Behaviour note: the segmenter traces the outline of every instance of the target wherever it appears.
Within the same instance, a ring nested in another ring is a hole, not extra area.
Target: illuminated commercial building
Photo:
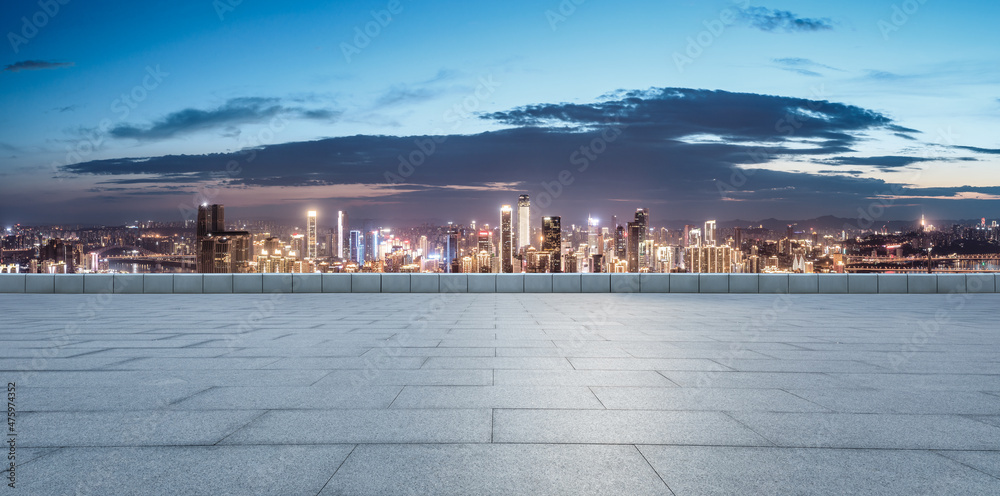
[[[544,217],[542,223],[542,231],[543,235],[542,252],[547,252],[550,257],[550,271],[554,273],[562,272],[561,257],[562,242],[561,237],[561,217],[557,216]]]
[[[520,195],[518,202],[518,230],[517,241],[518,251],[521,251],[532,245],[530,231],[530,202],[529,195]]]
[[[704,244],[707,246],[716,246],[717,242],[717,235],[716,220],[710,220],[705,222],[704,229]]]
[[[308,211],[307,216],[307,222],[306,245],[305,257],[309,259],[313,259],[317,258],[318,254],[317,217],[317,211]]]
[[[350,233],[348,223],[347,214],[342,211],[338,211],[337,224],[337,229],[335,235],[333,256],[339,258],[350,259],[351,252],[350,241]]]
[[[501,208],[501,221],[500,262],[501,266],[500,271],[503,273],[513,273],[513,246],[514,244],[512,226],[512,209],[510,205],[503,205]]]
[[[215,204],[199,206],[196,228],[196,240],[198,248],[196,263],[196,270],[201,273],[245,273],[250,271],[252,238],[249,232],[243,231],[225,231],[224,205]]]

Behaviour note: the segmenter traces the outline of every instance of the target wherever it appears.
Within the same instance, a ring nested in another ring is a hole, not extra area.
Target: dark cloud
[[[1000,154],[1000,149],[989,149],[977,147],[967,146],[956,146],[958,145],[952,147],[954,148],[961,149],[971,151],[978,153],[987,154],[991,154],[996,155]]]
[[[235,153],[103,160],[67,165],[63,172],[107,176],[101,186],[139,188],[150,185],[193,186],[211,181],[234,194],[254,195],[254,189],[261,186],[330,187],[338,204],[361,204],[368,215],[407,219],[416,217],[437,218],[444,211],[491,216],[493,204],[508,203],[517,191],[543,198],[548,195],[552,213],[622,208],[614,199],[632,198],[681,218],[686,215],[769,214],[776,209],[811,208],[814,215],[843,211],[846,205],[869,204],[874,193],[906,189],[874,178],[855,177],[853,168],[834,175],[768,170],[773,161],[797,160],[843,166],[856,164],[891,169],[924,160],[891,156],[857,159],[847,156],[871,132],[881,130],[913,132],[877,112],[841,103],[775,96],[677,88],[662,88],[639,91],[617,91],[594,103],[533,105],[481,116],[513,127],[474,135],[428,136],[355,136],[271,145]],[[351,185],[380,185],[378,195],[352,193]],[[569,174],[570,182],[559,184],[560,174]],[[226,173],[229,163],[238,164],[236,172]]]
[[[831,165],[868,166],[883,169],[892,169],[905,167],[917,163],[933,161],[936,159],[918,157],[896,156],[879,156],[875,157],[836,157],[820,161],[820,163]]]
[[[25,60],[8,65],[2,70],[5,72],[15,72],[35,70],[57,69],[57,68],[74,66],[75,64],[71,62],[56,62],[37,60]]]
[[[325,109],[308,109],[284,106],[278,98],[243,97],[231,99],[217,109],[203,110],[191,108],[172,113],[147,126],[140,126],[129,124],[120,125],[110,130],[110,136],[117,138],[128,138],[140,140],[158,140],[202,130],[248,123],[262,122],[279,115],[308,119],[329,120],[336,118],[341,113]]]
[[[768,32],[809,32],[833,29],[833,22],[827,18],[821,18],[817,19],[801,17],[791,12],[760,7],[739,8],[739,15],[741,20],[751,27]]]

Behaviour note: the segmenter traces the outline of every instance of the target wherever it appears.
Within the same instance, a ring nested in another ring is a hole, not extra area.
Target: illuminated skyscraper
[[[196,229],[197,255],[196,263],[197,271],[201,273],[245,273],[250,271],[250,261],[252,256],[251,243],[251,235],[245,231],[225,231],[224,205],[214,204],[200,206],[198,212],[198,219]]]
[[[530,222],[530,202],[529,195],[520,195],[518,202],[518,226],[517,242],[518,251],[522,250],[531,245]]]
[[[501,208],[501,238],[500,242],[501,270],[502,273],[513,273],[513,248],[512,209],[510,205],[503,205]]]
[[[490,241],[490,232],[487,230],[482,230],[482,229],[478,231],[478,237],[477,252],[481,252],[492,253],[492,245]]]
[[[628,272],[639,272],[639,253],[643,229],[643,225],[638,221],[634,222],[628,222],[627,238],[627,268]]]
[[[598,244],[598,224],[599,220],[588,216],[588,241],[587,241],[589,252],[583,255],[589,255],[599,253]]]
[[[307,226],[306,241],[305,258],[309,259],[313,259],[317,258],[318,237],[317,236],[317,211],[307,211]]]
[[[333,254],[334,257],[345,258],[350,258],[350,234],[346,212],[338,211],[337,224],[337,230],[335,234],[334,247],[331,249],[335,250]]]
[[[350,248],[349,259],[359,264],[363,264],[364,260],[364,238],[360,230],[351,230],[349,234],[349,246]]]
[[[458,249],[459,235],[457,226],[455,226],[449,223],[448,229],[446,234],[445,251],[445,272],[454,273],[460,272],[460,262],[458,258]]]
[[[642,244],[647,238],[649,230],[649,212],[648,208],[637,208],[635,215],[635,221],[638,226],[639,224],[640,232],[640,237],[638,241]]]
[[[716,220],[710,220],[705,222],[704,229],[704,246],[716,246],[717,242]]]
[[[556,273],[562,272],[561,259],[561,250],[562,246],[561,237],[561,217],[557,216],[543,217],[542,228],[543,236],[542,251],[550,253],[550,262],[551,272]]]

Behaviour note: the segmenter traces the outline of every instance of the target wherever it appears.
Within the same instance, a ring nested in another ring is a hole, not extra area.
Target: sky
[[[201,202],[226,204],[230,218],[287,220],[317,208],[330,224],[336,210],[396,227],[422,222],[497,223],[500,206],[529,193],[536,215],[561,215],[566,225],[649,208],[653,225],[681,219],[806,219],[826,215],[873,220],[998,218],[1000,212],[1000,35],[995,29],[1000,3],[968,0],[712,1],[505,0],[416,2],[411,0],[122,2],[52,0],[5,5],[0,22],[5,41],[0,58],[0,225],[185,220]]]

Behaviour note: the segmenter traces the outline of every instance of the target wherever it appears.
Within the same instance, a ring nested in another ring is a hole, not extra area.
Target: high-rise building
[[[510,205],[503,205],[501,208],[501,229],[500,252],[501,259],[500,261],[502,273],[513,273],[513,250],[512,209]]]
[[[250,271],[252,237],[247,231],[225,231],[224,205],[217,204],[200,206],[198,212],[198,219],[196,227],[196,239],[197,247],[196,270],[200,273],[245,273]]]
[[[487,230],[479,230],[478,235],[477,252],[481,252],[492,253],[493,251],[492,243],[490,241],[490,232]]]
[[[637,208],[635,215],[635,222],[639,225],[641,234],[640,233],[639,243],[644,242],[647,238],[649,230],[649,212],[648,208]]]
[[[305,258],[309,259],[313,259],[317,258],[318,254],[317,220],[317,211],[307,211],[307,226],[306,241]]]
[[[518,252],[527,248],[525,247],[531,246],[530,221],[530,202],[529,195],[520,195],[518,201],[518,224],[517,244]]]
[[[458,258],[458,254],[459,232],[457,226],[449,224],[446,235],[444,268],[445,272],[454,273],[461,272],[460,267],[460,261]]]
[[[364,260],[364,238],[360,230],[351,230],[349,234],[349,244],[350,250],[349,255],[349,259],[359,264],[363,264]]]
[[[598,224],[599,220],[588,216],[588,240],[587,242],[589,251],[586,255],[594,254],[599,252],[598,245]]]
[[[543,242],[541,251],[549,253],[551,272],[556,273],[562,272],[561,259],[561,250],[562,246],[561,233],[561,217],[557,216],[544,217],[542,223]]]
[[[615,260],[623,260],[626,258],[627,248],[625,228],[620,225],[616,225],[614,243],[614,256]]]
[[[628,229],[626,237],[627,241],[627,248],[626,252],[627,258],[627,268],[628,272],[639,272],[639,253],[643,229],[643,225],[638,221],[627,223]]]
[[[364,248],[364,262],[376,262],[379,258],[379,231],[377,230],[365,231]]]
[[[705,222],[704,231],[704,246],[716,246],[717,242],[716,220],[710,220]]]
[[[333,256],[340,258],[350,258],[350,234],[347,215],[344,211],[338,211],[337,220],[337,229],[335,235],[334,244],[333,248],[334,252]]]

